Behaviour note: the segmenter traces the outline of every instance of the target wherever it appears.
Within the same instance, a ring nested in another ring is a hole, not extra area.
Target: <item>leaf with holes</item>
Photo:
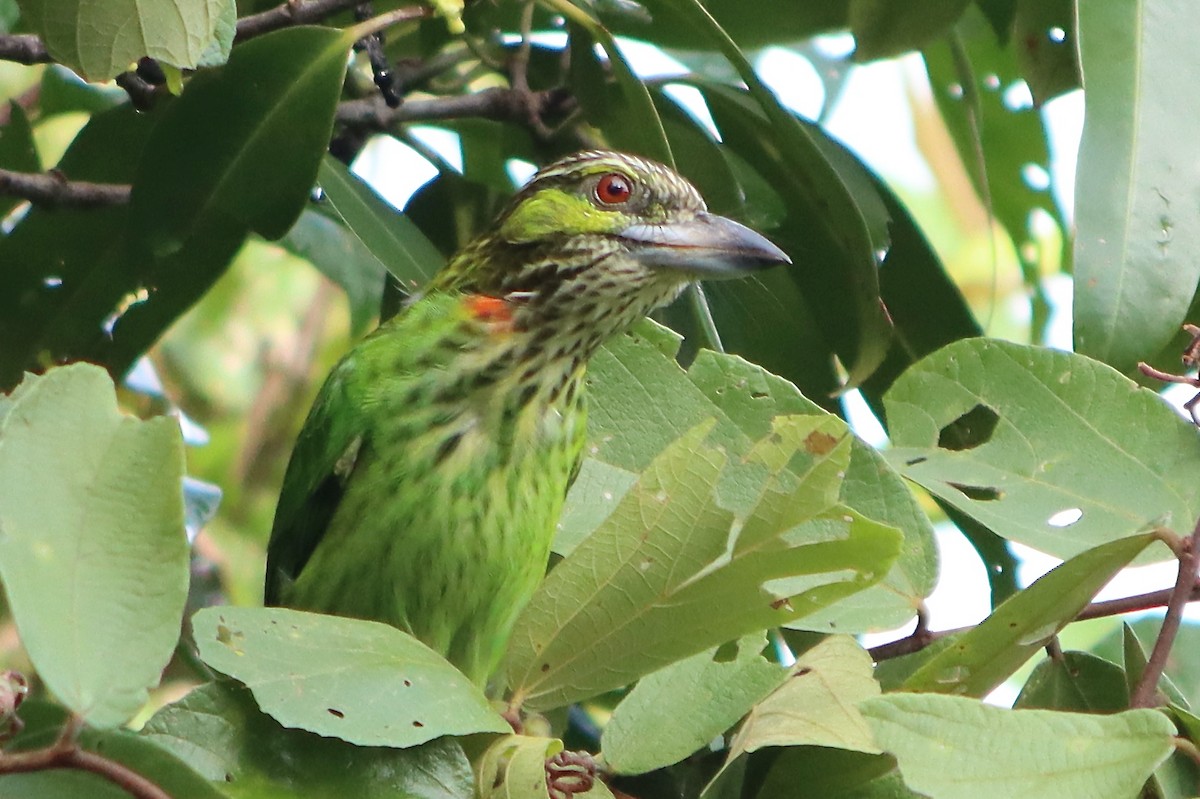
[[[1065,559],[1095,546],[1158,526],[1190,530],[1200,512],[1200,448],[1196,448],[1195,431],[1156,394],[1137,385],[1104,364],[1070,353],[988,339],[969,339],[949,345],[909,368],[884,396],[894,447],[884,455],[899,472],[1003,537]],[[1167,557],[1166,547],[1155,547],[1155,556]]]
[[[484,696],[460,672],[425,645],[396,628],[380,623],[277,608],[244,608],[224,607],[203,609],[193,617],[194,633],[201,658],[215,669],[238,679],[249,687],[260,707],[286,727],[294,727],[366,746],[411,747],[441,736],[508,731],[511,726],[492,710]]]

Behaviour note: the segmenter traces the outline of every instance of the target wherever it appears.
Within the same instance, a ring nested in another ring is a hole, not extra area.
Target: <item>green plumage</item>
[[[709,215],[695,189],[664,166],[616,153],[587,152],[546,167],[511,203],[492,228],[453,258],[425,292],[353,349],[331,372],[305,423],[288,466],[268,550],[266,603],[384,621],[406,630],[445,656],[476,682],[483,685],[499,663],[513,623],[543,574],[563,501],[580,461],[585,436],[584,373],[587,360],[607,338],[673,297],[696,276],[740,272],[787,259],[764,238],[726,219]]]

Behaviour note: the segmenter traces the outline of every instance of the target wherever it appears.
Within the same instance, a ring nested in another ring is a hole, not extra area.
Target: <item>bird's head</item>
[[[457,255],[433,284],[432,289],[466,290],[501,297],[527,298],[561,318],[580,308],[590,313],[619,310],[624,324],[673,299],[689,283],[698,279],[740,277],[753,270],[790,261],[787,255],[763,236],[734,221],[708,212],[702,197],[690,183],[665,165],[631,155],[606,151],[584,151],[546,166],[515,196],[490,229]]]

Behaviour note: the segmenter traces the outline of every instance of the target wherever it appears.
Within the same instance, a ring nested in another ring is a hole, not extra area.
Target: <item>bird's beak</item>
[[[617,234],[630,243],[630,255],[645,266],[670,268],[692,273],[705,278],[736,277],[745,271],[780,264],[791,264],[791,260],[783,251],[760,234],[741,224],[719,215],[701,213],[689,220],[658,225],[634,223]]]

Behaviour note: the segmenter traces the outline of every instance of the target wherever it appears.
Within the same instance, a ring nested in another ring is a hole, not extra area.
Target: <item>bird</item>
[[[665,165],[630,154],[590,149],[542,167],[505,207],[491,225],[464,247],[400,311],[357,344],[333,368],[314,401],[287,465],[267,552],[264,604],[379,621],[398,627],[438,653],[483,688],[501,663],[515,620],[544,576],[564,499],[582,461],[586,434],[585,376],[588,359],[610,338],[674,298],[696,279],[738,277],[767,266],[792,263],[786,254],[764,236],[730,219],[709,212],[694,185]]]

